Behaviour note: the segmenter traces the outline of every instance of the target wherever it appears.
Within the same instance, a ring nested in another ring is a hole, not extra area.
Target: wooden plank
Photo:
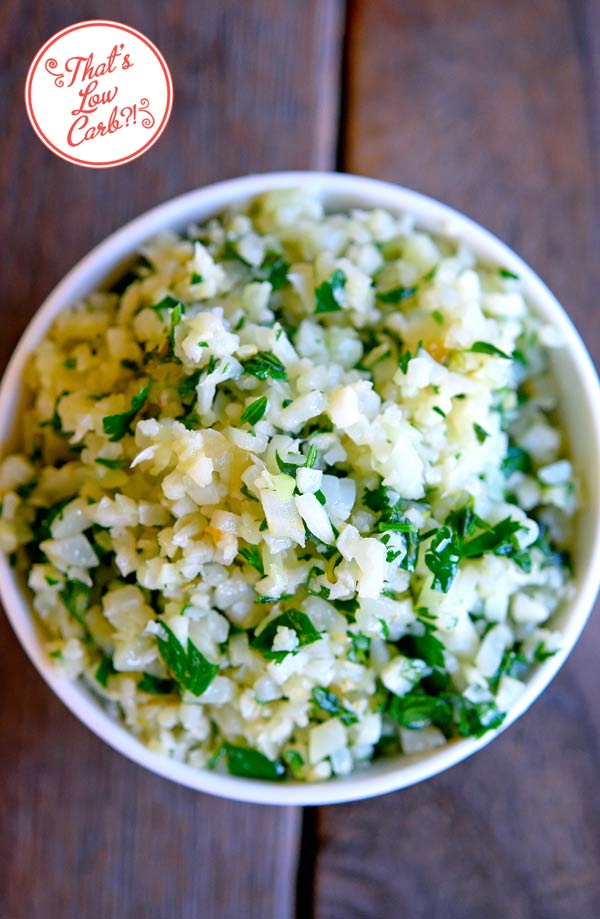
[[[65,25],[99,15],[94,3],[29,4],[5,0],[0,54],[6,65],[1,77],[0,235],[5,245],[0,263],[1,314],[0,367],[5,363],[28,319],[58,279],[95,243],[127,220],[160,201],[198,185],[237,174],[283,168],[326,168],[334,163],[341,4],[336,0],[255,0],[241,4],[232,0],[216,3],[175,0],[167,5],[134,0],[125,8],[115,0],[104,2],[102,16],[131,24],[153,39],[166,57],[174,78],[174,107],[171,122],[155,147],[134,163],[108,170],[83,169],[66,163],[49,153],[33,134],[25,116],[21,92],[29,62],[45,40]],[[4,831],[0,839],[0,914],[4,917],[76,916],[80,919],[111,917],[248,917],[284,919],[294,913],[296,863],[300,830],[299,810],[252,807],[211,799],[153,777],[103,746],[54,699],[28,664],[5,620],[0,620],[1,718],[3,737],[0,780],[3,791]]]
[[[3,762],[0,770],[4,804],[3,832],[0,844],[0,913],[7,919],[59,916],[111,919],[115,917],[178,919],[249,916],[258,919],[294,915],[296,861],[300,830],[300,810],[293,808],[265,808],[214,799],[155,777],[107,748],[68,713],[33,672],[3,617],[0,623],[2,649],[0,720],[3,726]]]
[[[589,140],[598,136],[598,73],[593,71],[594,51],[600,45],[600,21],[593,3],[535,3],[452,0],[357,1],[350,3],[344,165],[347,170],[388,178],[443,199],[485,224],[519,250],[550,284],[578,324],[595,359],[600,359],[598,236],[595,209],[598,158]],[[424,784],[382,799],[321,810],[318,816],[314,914],[321,919],[346,919],[407,915],[414,919],[531,919],[597,915],[600,890],[600,799],[597,793],[600,741],[600,714],[597,704],[597,663],[600,653],[600,622],[596,615],[566,666],[544,696],[518,724],[471,760]]]

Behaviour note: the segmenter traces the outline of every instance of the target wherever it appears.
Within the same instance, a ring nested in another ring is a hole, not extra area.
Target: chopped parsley
[[[432,583],[433,589],[444,592],[448,591],[456,575],[461,558],[461,544],[457,533],[446,526],[441,526],[431,542],[429,550],[425,555],[425,563],[434,576]]]
[[[388,716],[403,727],[413,730],[418,730],[431,725],[438,727],[449,738],[456,733],[464,737],[481,737],[489,730],[495,729],[501,725],[505,716],[492,701],[474,703],[459,694],[443,693],[433,696],[423,694],[417,691],[399,697],[394,695],[387,710]]]
[[[246,408],[242,413],[240,420],[243,423],[247,422],[252,426],[258,422],[264,415],[268,406],[268,399],[266,396],[262,396],[246,407]]]
[[[110,459],[110,458],[99,457],[95,459],[95,463],[99,465],[103,466],[112,470],[123,469],[125,465],[125,460],[121,458]]]
[[[244,483],[240,488],[240,493],[250,500],[256,501],[257,503],[259,499],[255,495],[251,493],[247,486]]]
[[[73,618],[82,625],[84,624],[85,615],[89,606],[89,600],[91,592],[91,587],[84,583],[78,580],[74,580],[66,582],[60,593],[62,599],[68,611]]]
[[[397,304],[416,295],[417,290],[417,286],[403,286],[401,285],[384,292],[377,292],[377,298],[382,302],[388,304]]]
[[[479,443],[483,444],[489,436],[489,433],[481,426],[477,423],[474,423],[473,426],[476,437]]]
[[[168,670],[174,679],[179,685],[180,690],[187,690],[196,696],[200,696],[208,687],[219,670],[219,665],[209,662],[192,641],[188,638],[186,650],[182,645],[173,632],[165,623],[161,621],[160,626],[167,634],[166,640],[159,635],[156,636],[160,654]]]
[[[272,647],[278,628],[285,627],[296,632],[300,647],[310,644],[320,639],[320,635],[306,614],[296,609],[289,609],[270,621],[259,634],[255,634],[250,643],[250,647],[258,651],[268,660],[282,661],[290,651],[273,651]]]
[[[131,401],[130,409],[124,412],[103,417],[103,427],[104,433],[108,435],[108,439],[113,442],[122,439],[126,434],[131,433],[131,425],[138,412],[142,409],[146,402],[149,394],[150,385],[148,382]]]
[[[295,750],[290,748],[283,751],[282,755],[284,760],[293,774],[299,773],[304,765],[304,760],[301,754]]]
[[[181,361],[176,357],[174,352],[175,346],[175,329],[180,323],[185,312],[185,305],[178,301],[171,311],[170,337],[169,339],[172,358],[177,362]]]
[[[260,267],[255,274],[255,280],[264,281],[268,281],[271,285],[274,292],[280,289],[288,282],[288,273],[290,266],[281,255],[274,253],[268,253]]]
[[[552,650],[547,650],[544,642],[540,642],[537,646],[534,652],[533,657],[534,661],[539,663],[543,662],[548,659],[557,654],[558,649]]]
[[[346,276],[341,270],[337,269],[332,274],[329,279],[321,283],[315,290],[315,314],[323,314],[341,311],[344,297],[344,290],[346,283]]]
[[[284,778],[285,768],[282,763],[276,760],[271,760],[257,750],[251,748],[238,746],[225,742],[224,747],[228,771],[233,775],[245,778],[272,780],[280,780]]]
[[[525,571],[530,564],[529,554],[521,551],[515,534],[523,527],[521,523],[508,517],[492,526],[474,515],[471,508],[467,508],[452,513],[447,519],[445,524],[437,530],[425,555],[425,563],[434,576],[432,583],[433,590],[448,592],[455,577],[462,559],[478,558],[489,552],[500,556],[511,557]],[[483,531],[468,539],[464,539],[478,529]]]
[[[265,575],[264,566],[260,550],[257,546],[252,546],[249,548],[243,548],[239,549],[239,555],[246,561],[248,565],[254,568],[261,576]]]
[[[333,692],[321,686],[318,686],[312,689],[312,698],[317,707],[334,717],[339,717],[340,721],[346,726],[355,723],[359,720],[356,714],[342,704],[338,696]]]
[[[368,663],[371,639],[367,636],[360,632],[352,632],[348,633],[352,643],[352,647],[348,654],[348,659],[355,663],[364,664]]]
[[[501,466],[502,471],[507,478],[515,472],[518,471],[528,474],[532,471],[533,465],[531,457],[526,451],[511,442],[509,445],[506,455],[503,460]]]
[[[405,376],[408,369],[408,363],[414,358],[418,355],[418,353],[422,346],[422,342],[420,341],[417,346],[414,352],[408,350],[401,352],[398,358],[398,366],[402,371]]]
[[[114,667],[112,657],[106,654],[103,654],[99,665],[96,671],[95,677],[99,684],[106,688],[109,677],[117,672]]]
[[[265,380],[270,377],[275,380],[280,380],[287,381],[287,374],[284,365],[276,356],[269,352],[260,352],[242,362],[244,372],[254,376],[261,380]]]
[[[306,459],[304,464],[305,468],[310,468],[314,467],[317,460],[318,456],[317,448],[312,444],[311,444],[308,451],[306,455]]]
[[[143,672],[142,676],[138,684],[138,690],[144,692],[159,695],[172,694],[176,689],[176,684],[174,680],[162,678]]]
[[[150,307],[153,310],[160,313],[164,310],[179,308],[180,312],[185,312],[185,305],[178,299],[171,295],[166,295],[162,300]]]
[[[500,357],[504,359],[511,360],[511,356],[502,351],[491,343],[480,341],[476,341],[468,350],[469,352],[474,353],[484,354],[492,356]]]
[[[197,388],[203,372],[202,370],[197,370],[191,374],[183,377],[177,385],[177,391],[182,400],[186,402],[195,397],[197,393]]]

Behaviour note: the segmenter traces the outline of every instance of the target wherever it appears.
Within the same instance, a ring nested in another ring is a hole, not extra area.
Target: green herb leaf
[[[456,530],[461,538],[472,535],[475,531],[478,525],[485,527],[486,525],[475,514],[473,508],[473,502],[472,499],[462,507],[451,512],[445,520],[445,524]]]
[[[367,664],[369,655],[371,639],[367,636],[360,632],[348,632],[352,644],[352,648],[348,653],[348,659],[359,664]]]
[[[393,696],[387,711],[388,716],[402,727],[412,730],[417,730],[432,725],[441,729],[446,736],[451,736],[453,729],[453,712],[451,704],[446,697],[440,695],[434,696],[411,692],[401,696]]]
[[[510,649],[506,649],[503,654],[499,667],[495,674],[489,678],[489,685],[492,692],[496,693],[498,689],[501,678],[504,675],[512,676],[514,675],[518,677],[522,675],[519,670],[523,671],[526,667],[528,663],[526,659],[520,651],[515,651]]]
[[[397,304],[414,296],[417,291],[417,286],[411,286],[409,287],[401,285],[397,287],[384,292],[377,292],[377,298],[382,302],[388,304]]]
[[[258,422],[264,415],[268,406],[268,399],[266,396],[262,396],[246,407],[241,416],[240,421],[243,423],[247,422],[252,426]]]
[[[346,616],[349,622],[355,622],[355,613],[359,607],[358,601],[354,598],[343,600],[333,600],[332,602],[335,608]]]
[[[498,272],[501,277],[509,279],[520,280],[519,275],[514,273],[507,269],[502,267]]]
[[[55,433],[63,435],[64,433],[61,420],[58,411],[58,405],[63,396],[70,394],[66,391],[63,391],[55,400],[53,415],[48,419],[39,423],[39,427],[43,428],[46,427],[50,427]]]
[[[345,725],[353,724],[358,722],[358,717],[354,712],[343,706],[338,696],[331,691],[321,686],[316,686],[312,691],[313,700],[318,707],[329,714],[333,717],[339,717],[340,721]]]
[[[298,637],[300,647],[310,644],[320,639],[320,635],[306,614],[296,609],[289,609],[270,621],[263,630],[250,641],[250,646],[261,653],[266,659],[280,662],[288,655],[289,651],[272,651],[272,645],[279,627],[284,627],[294,630]]]
[[[86,613],[88,609],[91,590],[90,586],[78,580],[66,581],[64,588],[59,592],[68,611],[74,619],[83,625]]]
[[[420,659],[430,666],[444,671],[446,665],[444,651],[444,644],[430,631],[431,627],[428,623],[426,632],[423,636],[413,635],[407,637],[407,644],[410,648],[410,657]],[[406,646],[401,649],[405,650]]]
[[[113,470],[123,469],[125,465],[125,460],[121,458],[116,459],[112,459],[108,458],[99,457],[95,459],[95,463],[97,464]]]
[[[301,770],[304,765],[304,760],[301,754],[297,751],[293,749],[288,749],[283,751],[282,757],[287,764],[293,774],[297,774]]]
[[[391,516],[388,517],[384,516],[378,525],[379,532],[390,531],[405,533],[409,533],[417,530],[416,525],[405,517],[398,519]]]
[[[261,380],[265,380],[269,377],[275,380],[282,380],[287,381],[287,376],[285,368],[281,361],[271,352],[259,352],[255,355],[242,362],[244,372],[252,375]]]
[[[239,554],[251,567],[255,568],[261,576],[265,575],[264,566],[260,550],[257,546],[252,546],[249,548],[242,548],[239,550]]]
[[[306,455],[306,459],[304,465],[306,468],[310,468],[314,467],[318,457],[318,452],[316,447],[312,443]]]
[[[147,383],[131,401],[130,409],[125,412],[103,417],[103,427],[104,433],[108,435],[108,439],[113,442],[122,439],[127,433],[131,433],[131,425],[135,417],[145,404],[151,386]]]
[[[398,358],[398,366],[402,371],[405,376],[408,369],[408,364],[413,358],[417,357],[418,353],[422,347],[422,341],[420,341],[415,349],[414,353],[411,353],[410,350],[403,351]]]
[[[255,275],[255,280],[263,281],[267,281],[271,284],[273,291],[281,289],[288,281],[288,273],[290,266],[281,255],[274,253],[268,253]]]
[[[492,552],[497,555],[510,555],[517,548],[512,537],[523,527],[520,522],[507,517],[491,528],[464,543],[462,553],[465,558],[477,558],[488,552]]]
[[[501,467],[502,471],[507,478],[516,471],[520,471],[528,475],[532,471],[533,465],[531,457],[527,452],[519,447],[515,444],[509,444],[506,455],[502,462]]]
[[[174,680],[161,678],[148,673],[144,672],[138,684],[138,690],[144,692],[159,695],[164,695],[173,693],[176,689],[176,684]]]
[[[207,688],[219,671],[219,665],[210,663],[188,637],[187,650],[182,646],[171,629],[164,622],[160,622],[161,628],[168,634],[166,639],[156,636],[160,654],[169,671],[182,688],[189,690],[193,695],[200,696]]]
[[[169,309],[174,309],[178,306],[182,307],[185,312],[185,305],[183,304],[176,298],[171,295],[167,295],[158,303],[151,306],[150,308],[155,311],[158,312]]]
[[[180,323],[185,312],[185,304],[178,302],[173,308],[171,312],[170,339],[170,344],[171,354],[178,363],[180,359],[176,357],[174,353],[175,345],[175,329]]]
[[[456,575],[461,558],[461,545],[457,534],[447,526],[439,527],[435,536],[432,540],[429,549],[425,555],[425,563],[434,576],[432,583],[433,589],[447,593]]]
[[[177,386],[178,393],[183,401],[186,402],[197,395],[197,387],[203,372],[202,370],[197,370],[191,374],[182,378]]]
[[[315,590],[312,586],[312,582],[314,578],[321,576],[325,573],[323,569],[315,565],[310,568],[307,579],[306,588],[307,592],[312,596],[322,596],[324,599],[328,599],[330,592],[327,588],[322,587],[318,590]]]
[[[240,493],[250,500],[258,502],[258,498],[253,494],[250,491],[244,483],[240,488]]]
[[[337,269],[332,274],[328,280],[321,283],[315,290],[315,302],[316,300],[315,314],[322,314],[340,311],[342,309],[343,297],[343,293],[346,283],[346,276],[341,270]]]
[[[16,488],[16,492],[19,497],[23,500],[27,500],[31,495],[36,488],[38,484],[38,480],[36,478],[32,478],[27,482],[23,483]]]
[[[251,748],[236,746],[230,743],[225,743],[225,750],[227,766],[230,773],[239,777],[270,780],[281,780],[285,774],[285,768],[281,762],[271,760],[257,750]]]
[[[33,535],[36,542],[40,543],[52,537],[50,526],[55,519],[60,517],[65,506],[69,504],[74,498],[70,497],[59,501],[46,510],[41,509],[37,512],[39,516],[32,528]]]
[[[552,650],[547,650],[544,642],[540,642],[537,646],[534,652],[533,659],[537,662],[543,662],[553,656],[557,653],[558,649]]]
[[[199,273],[195,271],[191,273],[190,284],[193,285],[201,283],[204,281],[202,274]]]
[[[220,255],[223,260],[235,260],[240,262],[248,268],[252,267],[248,261],[242,257],[235,247],[241,240],[226,239],[223,245]]]
[[[478,738],[482,736],[489,731],[500,726],[504,720],[505,713],[501,713],[493,701],[474,703],[460,696],[458,720],[458,731],[461,736],[468,737],[472,736]]]
[[[474,423],[473,426],[477,439],[480,444],[483,444],[488,437],[489,437],[489,433],[481,426],[477,423]]]
[[[277,450],[276,451],[276,461],[279,469],[283,474],[288,476],[295,477],[298,469],[301,468],[301,464],[290,463],[283,461]],[[299,458],[302,457],[298,454]]]
[[[500,357],[511,361],[511,356],[502,351],[492,344],[487,342],[476,341],[468,351],[472,353],[477,353]]]
[[[435,309],[437,310],[433,310],[432,314],[431,314],[436,323],[440,325],[444,324],[444,317],[440,310]]]
[[[389,507],[389,492],[387,488],[383,486],[379,486],[374,489],[365,489],[362,500],[365,505],[371,510],[375,512],[380,512]]]
[[[112,656],[103,654],[99,665],[95,674],[95,678],[99,684],[106,688],[109,677],[117,673],[114,667]]]

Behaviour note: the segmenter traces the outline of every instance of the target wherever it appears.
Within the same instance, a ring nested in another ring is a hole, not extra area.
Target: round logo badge
[[[55,34],[38,52],[28,72],[25,89],[26,107],[32,126],[43,143],[58,156],[74,164],[95,168],[106,168],[126,163],[142,155],[156,142],[166,127],[171,112],[173,95],[171,75],[162,54],[148,38],[129,26],[112,21],[94,20],[77,23]]]

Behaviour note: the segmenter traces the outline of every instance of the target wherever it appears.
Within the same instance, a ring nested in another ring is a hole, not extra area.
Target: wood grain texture
[[[344,165],[347,170],[392,179],[445,200],[491,228],[524,255],[556,292],[579,327],[595,360],[600,361],[600,331],[597,205],[599,89],[596,52],[600,46],[600,21],[597,4],[556,0],[532,3],[455,0],[356,0],[350,4]],[[358,919],[406,916],[415,919],[565,919],[597,916],[600,891],[600,796],[597,785],[600,762],[600,708],[597,703],[600,621],[596,614],[559,677],[527,715],[473,759],[422,785],[378,800],[321,810],[317,818],[314,914],[319,919]]]
[[[206,2],[175,0],[169,3],[107,0],[100,6],[91,2],[38,3],[33,0],[3,0],[0,39],[0,112],[3,128],[0,144],[0,236],[4,244],[0,267],[0,367],[5,363],[29,318],[60,277],[94,244],[127,220],[168,197],[214,180],[254,171],[287,168],[327,168],[334,163],[341,5],[337,0],[266,0]],[[298,810],[253,807],[211,799],[155,778],[108,749],[77,722],[50,693],[27,662],[4,618],[0,620],[0,722],[3,755],[0,761],[3,813],[0,841],[0,915],[5,919],[72,917],[79,919],[194,919],[199,916],[214,919],[285,919],[293,914],[300,819]],[[22,94],[28,64],[44,41],[65,25],[99,16],[129,23],[154,39],[170,66],[174,82],[174,107],[170,123],[156,146],[134,163],[108,170],[90,170],[67,164],[50,153],[35,137],[26,118]]]

